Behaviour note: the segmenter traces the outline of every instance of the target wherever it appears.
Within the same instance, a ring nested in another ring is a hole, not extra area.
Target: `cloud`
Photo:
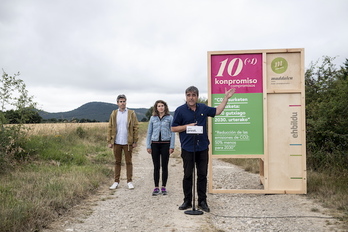
[[[51,112],[68,111],[90,101],[98,101],[113,102],[118,94],[123,93],[130,96],[129,107],[151,107],[156,99],[164,99],[172,109],[183,103],[185,88],[191,85],[197,86],[202,94],[207,94],[207,51],[295,48],[305,48],[305,58],[306,66],[325,55],[336,57],[339,65],[347,58],[348,46],[348,33],[346,29],[348,17],[345,11],[348,7],[348,1],[334,0],[330,2],[320,0],[300,1],[251,0],[241,1],[220,0],[212,1],[207,0],[167,1],[152,0],[146,1],[107,0],[103,1],[87,0],[82,1],[4,0],[0,12],[0,36],[1,68],[10,74],[20,71],[29,91],[44,110]]]

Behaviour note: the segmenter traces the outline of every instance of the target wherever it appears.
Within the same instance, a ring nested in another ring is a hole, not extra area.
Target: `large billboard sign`
[[[305,136],[305,99],[304,76],[304,49],[281,49],[208,52],[208,104],[215,107],[219,105],[224,97],[226,90],[236,88],[235,94],[229,100],[222,114],[209,120],[209,138],[211,142],[209,150],[209,192],[270,193],[306,193],[306,159]],[[241,190],[214,189],[212,177],[214,171],[211,162],[216,158],[247,158],[260,159],[260,180],[265,189]]]

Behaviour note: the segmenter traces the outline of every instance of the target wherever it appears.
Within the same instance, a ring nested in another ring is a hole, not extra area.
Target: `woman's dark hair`
[[[158,110],[157,109],[157,105],[160,103],[162,103],[164,106],[165,107],[164,112],[165,115],[169,115],[170,114],[169,111],[168,106],[166,102],[162,100],[157,100],[154,105],[153,108],[153,116],[158,116],[159,114]]]

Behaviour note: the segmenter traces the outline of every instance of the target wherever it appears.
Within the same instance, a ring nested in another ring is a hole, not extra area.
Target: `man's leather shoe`
[[[210,210],[206,202],[204,201],[203,201],[198,204],[198,208],[199,208],[206,212],[210,212]]]
[[[180,207],[179,205],[179,210],[184,210],[189,208],[193,206],[192,205],[191,202],[185,201]]]

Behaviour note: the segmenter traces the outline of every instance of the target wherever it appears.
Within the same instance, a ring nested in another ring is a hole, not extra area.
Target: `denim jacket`
[[[161,133],[161,141],[170,141],[170,148],[174,149],[175,143],[175,132],[171,132],[171,127],[173,119],[172,115],[165,115],[162,119],[162,120],[157,116],[151,116],[150,120],[149,121],[147,135],[147,142],[146,144],[148,149],[151,149],[151,142],[154,141],[159,141],[159,136]]]

